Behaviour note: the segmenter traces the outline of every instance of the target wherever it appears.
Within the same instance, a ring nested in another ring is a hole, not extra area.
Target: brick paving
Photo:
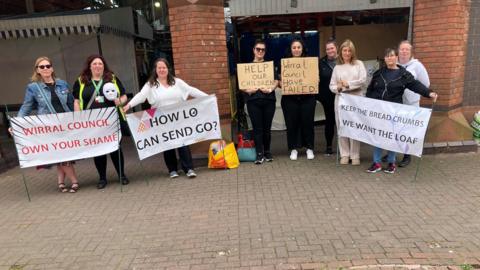
[[[113,166],[109,163],[111,181],[105,190],[100,191],[95,188],[97,177],[92,160],[81,160],[76,165],[81,181],[81,190],[76,194],[63,194],[56,191],[55,170],[23,169],[31,194],[32,201],[28,203],[19,167],[12,169],[0,175],[0,269],[187,269],[191,270],[210,269],[278,270],[295,269],[459,269],[463,263],[480,268],[480,170],[478,153],[425,156],[416,182],[412,181],[415,173],[414,164],[391,175],[379,173],[373,175],[363,172],[370,163],[371,148],[362,145],[362,166],[337,166],[334,157],[326,157],[317,152],[315,160],[307,161],[303,151],[296,162],[289,160],[284,146],[285,138],[282,133],[275,133],[275,161],[260,165],[245,163],[235,170],[211,170],[200,166],[197,179],[189,180],[183,175],[177,180],[169,180],[161,155],[139,163],[131,143],[126,142],[127,171],[132,183],[123,189],[114,181]],[[324,149],[319,143],[317,150]]]

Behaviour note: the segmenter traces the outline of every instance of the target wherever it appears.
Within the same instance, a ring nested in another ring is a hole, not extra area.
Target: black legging
[[[314,119],[316,100],[314,95],[284,95],[282,97],[281,104],[287,130],[287,137],[288,151],[302,147],[314,150]]]
[[[275,110],[275,100],[269,99],[258,98],[258,99],[249,100],[247,103],[247,107],[249,116],[250,117],[253,129],[253,137],[257,154],[263,154],[266,152],[270,152],[271,136],[271,131],[272,121],[274,116]]]
[[[116,171],[120,176],[121,178],[125,177],[124,168],[124,159],[122,150],[120,149],[111,153],[110,152],[110,156]],[[100,156],[94,157],[94,162],[100,178],[100,182],[105,181],[107,181],[106,175],[107,165],[107,155],[104,155]],[[120,162],[120,169],[119,166],[119,160]]]
[[[169,172],[176,171],[177,171],[177,158],[176,151],[178,151],[180,160],[181,166],[185,173],[187,173],[189,169],[194,169],[193,166],[193,162],[191,152],[189,146],[184,146],[176,149],[174,149],[168,150],[163,152],[165,162]]]
[[[332,93],[328,93],[326,94],[321,96],[317,96],[317,98],[321,103],[324,109],[325,117],[325,135],[326,143],[327,147],[331,147],[334,135],[335,125],[335,112],[334,105],[335,95],[331,94]]]

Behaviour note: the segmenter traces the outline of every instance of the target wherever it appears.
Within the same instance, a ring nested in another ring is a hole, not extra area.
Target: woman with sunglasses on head
[[[182,80],[173,76],[170,70],[170,65],[165,58],[160,58],[155,61],[153,70],[148,81],[143,87],[140,92],[133,97],[128,104],[123,107],[123,111],[126,112],[131,108],[140,104],[147,100],[150,105],[155,108],[160,108],[164,106],[186,101],[189,96],[194,97],[200,97],[207,96],[207,94],[194,87],[191,86]],[[178,151],[182,168],[188,178],[193,178],[197,176],[194,170],[192,156],[188,145],[175,149],[168,150],[164,152],[164,159],[169,171],[169,176],[173,179],[179,177],[177,165],[177,158],[176,151]]]
[[[290,152],[290,160],[297,160],[298,154],[298,150],[303,147],[306,148],[307,160],[314,160],[314,118],[316,103],[316,94],[296,94],[292,95],[282,95],[281,104],[287,130],[287,141],[288,149]],[[298,39],[294,39],[291,43],[286,55],[286,57],[306,57],[307,55],[305,46],[302,40]]]
[[[87,58],[82,71],[79,77],[75,82],[73,86],[73,94],[75,99],[74,106],[76,111],[101,108],[114,107],[119,107],[127,101],[125,90],[121,82],[115,74],[110,69],[102,55],[92,55]],[[120,176],[122,185],[128,185],[129,181],[124,172],[124,157],[120,146],[120,150],[109,153],[117,174]],[[94,157],[95,166],[99,175],[99,181],[97,185],[98,190],[106,187],[107,183],[106,171],[107,167],[107,155]],[[121,123],[125,121],[123,111],[119,110],[120,119]],[[114,96],[111,96],[110,87],[117,91],[113,92]]]
[[[363,62],[357,59],[355,46],[351,40],[347,39],[341,45],[339,49],[339,56],[337,59],[337,64],[333,70],[332,77],[330,83],[330,90],[336,94],[335,101],[335,110],[337,127],[339,127],[338,108],[338,98],[340,93],[345,93],[355,95],[364,95],[362,88],[366,85],[367,73]],[[360,165],[360,141],[345,137],[338,137],[338,142],[340,158],[340,164],[347,165],[351,159],[353,165]]]
[[[279,82],[275,80],[271,88],[256,88],[241,90],[245,92],[245,99],[247,106],[248,113],[252,123],[254,140],[257,156],[254,162],[256,164],[261,164],[265,161],[270,162],[274,160],[270,150],[271,138],[271,128],[274,115],[276,102],[275,89]],[[254,63],[263,62],[266,51],[266,46],[265,42],[261,40],[257,40],[254,45],[253,50],[254,57],[253,61]]]
[[[45,114],[51,114],[69,112],[73,110],[73,97],[68,88],[68,84],[64,81],[56,78],[51,60],[47,57],[40,57],[36,59],[30,84],[27,87],[24,101],[18,113],[18,117],[29,116],[34,109],[38,115]],[[77,178],[74,167],[74,161],[57,163],[58,188],[62,192],[66,192],[75,193],[79,188],[78,178]],[[64,181],[67,176],[71,182],[71,187],[67,188]]]
[[[385,66],[375,72],[369,85],[367,91],[366,96],[370,98],[388,101],[398,103],[402,103],[402,97],[407,88],[416,93],[426,97],[432,98],[434,103],[437,98],[437,94],[431,91],[419,81],[415,79],[413,75],[406,69],[402,66],[397,64],[397,52],[395,49],[387,48],[384,55]],[[366,171],[370,173],[375,173],[382,170],[381,159],[383,149],[374,146],[373,159],[373,164]],[[396,172],[395,155],[396,153],[392,151],[387,151],[387,155],[388,167],[384,169],[384,172],[392,174]]]

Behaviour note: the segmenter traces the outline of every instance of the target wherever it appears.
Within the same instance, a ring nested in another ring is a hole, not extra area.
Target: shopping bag
[[[473,137],[476,142],[480,144],[480,111],[476,113],[475,112],[473,120],[470,125],[473,129]]]
[[[228,168],[233,169],[231,168],[236,168],[239,166],[239,162],[235,147],[233,143],[226,144],[225,140],[218,140],[210,143],[209,151],[208,168],[218,168],[223,169]]]
[[[255,161],[256,159],[256,150],[254,146],[254,142],[252,140],[244,139],[242,134],[238,134],[238,141],[237,150],[238,158],[240,162],[246,162]]]

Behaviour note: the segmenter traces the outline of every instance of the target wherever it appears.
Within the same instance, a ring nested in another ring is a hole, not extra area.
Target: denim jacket
[[[37,110],[38,115],[51,113],[46,102],[49,102],[51,105],[51,94],[49,90],[47,85],[42,82],[33,82],[27,85],[24,101],[18,113],[18,117],[23,117],[29,115],[33,110]],[[65,81],[56,79],[55,88],[56,93],[59,98],[61,104],[65,111],[65,112],[73,111],[73,95],[70,93],[68,85]],[[43,91],[44,95],[43,95],[38,91]],[[44,97],[46,97],[46,101]]]

